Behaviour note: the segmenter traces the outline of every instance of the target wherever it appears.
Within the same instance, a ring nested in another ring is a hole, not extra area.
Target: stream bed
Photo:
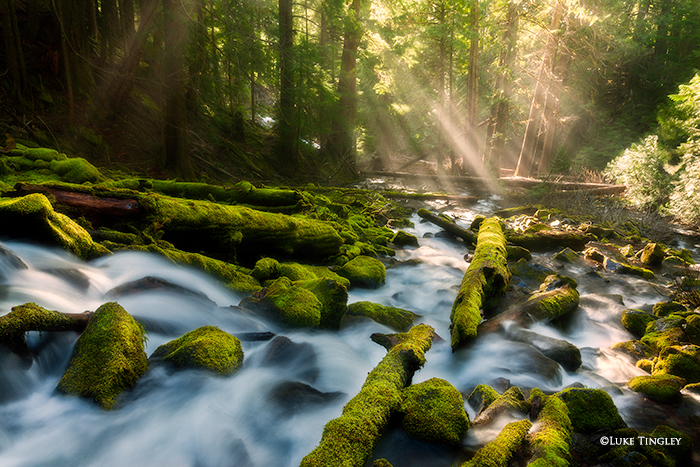
[[[55,387],[68,363],[77,333],[30,333],[27,339],[35,358],[31,364],[0,348],[0,464],[4,467],[57,466],[149,466],[220,467],[295,466],[318,444],[325,423],[340,415],[343,405],[359,391],[367,375],[387,352],[369,339],[372,332],[393,333],[386,326],[361,318],[345,319],[340,331],[290,330],[233,308],[243,298],[205,274],[147,253],[123,252],[86,263],[62,251],[18,241],[6,241],[0,259],[0,316],[9,312],[13,306],[32,301],[48,309],[72,313],[94,310],[105,302],[116,301],[148,329],[147,355],[160,345],[200,326],[211,325],[238,336],[269,331],[288,338],[292,346],[273,350],[275,340],[257,341],[243,340],[244,365],[233,377],[221,378],[199,371],[172,372],[160,366],[146,373],[113,411],[105,411],[88,401],[56,394]],[[386,285],[376,290],[350,289],[348,303],[365,300],[415,311],[445,340],[435,340],[424,367],[414,375],[414,384],[435,377],[446,379],[466,396],[477,384],[507,384],[553,392],[576,383],[608,390],[629,426],[650,431],[661,422],[692,434],[700,409],[700,401],[685,393],[681,404],[669,408],[648,401],[624,386],[631,377],[644,374],[629,357],[608,347],[633,338],[620,324],[621,310],[649,305],[666,299],[663,277],[650,282],[636,277],[608,274],[601,277],[589,275],[590,265],[554,263],[547,253],[532,260],[577,279],[581,300],[578,309],[560,325],[536,325],[530,329],[540,334],[565,340],[581,348],[583,364],[576,372],[568,372],[533,347],[493,334],[478,338],[474,345],[453,354],[449,344],[449,315],[467,264],[465,243],[442,235],[440,228],[413,218],[415,228],[403,229],[419,238],[420,246],[397,250],[396,265],[387,267]],[[398,430],[389,431],[375,451],[375,458],[384,457],[398,467],[453,466],[496,435],[507,419],[488,429],[469,430],[460,451],[410,440]],[[474,215],[494,212],[494,199],[453,211],[467,227]],[[156,278],[160,287],[136,289],[124,285],[146,278]],[[521,282],[513,285],[527,291],[532,285]],[[476,414],[465,404],[471,420]]]

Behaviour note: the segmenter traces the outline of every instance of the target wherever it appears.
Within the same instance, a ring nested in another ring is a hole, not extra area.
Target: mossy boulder
[[[116,302],[110,302],[99,307],[78,340],[67,368],[57,386],[58,390],[63,393],[91,399],[105,409],[111,409],[115,406],[118,396],[125,390],[132,387],[147,368],[147,357],[144,350],[144,332],[142,326],[137,322]]]
[[[688,338],[683,328],[687,324],[685,318],[674,316],[663,318],[650,322],[647,326],[645,334],[640,340],[651,347],[659,354],[664,348],[676,345],[682,345],[686,343]]]
[[[155,350],[149,359],[149,363],[161,362],[178,369],[203,369],[222,376],[228,376],[234,374],[242,364],[244,356],[240,341],[235,337],[213,326],[204,326],[187,333],[179,338],[162,345]]]
[[[638,340],[631,340],[618,343],[612,345],[611,349],[622,352],[637,360],[650,358],[655,356],[655,353],[652,348]]]
[[[661,244],[657,243],[648,243],[642,251],[640,255],[640,259],[641,263],[647,266],[656,267],[660,267],[664,258],[666,250]]]
[[[687,311],[686,307],[680,303],[673,301],[662,301],[664,302],[659,302],[654,305],[652,311],[653,315],[657,317],[667,317],[675,313],[683,312]]]
[[[467,401],[471,407],[475,410],[477,415],[478,415],[496,400],[500,396],[499,393],[490,386],[481,384],[475,387],[467,398]]]
[[[415,247],[419,247],[418,238],[414,235],[408,233],[402,230],[398,230],[392,238],[390,242],[400,247],[411,246]]]
[[[294,282],[293,284],[303,288],[313,293],[322,305],[319,326],[324,329],[330,329],[335,330],[339,329],[341,320],[346,312],[347,308],[348,293],[345,285],[335,280],[326,278],[319,278],[315,279]]]
[[[682,346],[670,346],[663,349],[660,353],[653,369],[652,375],[673,375],[681,377],[688,383],[696,383],[700,382],[700,347],[695,345],[690,344]]]
[[[374,289],[378,288],[384,284],[386,277],[386,268],[380,261],[375,258],[362,255],[354,258],[347,262],[337,271],[339,275],[349,280],[352,286]]]
[[[427,442],[442,443],[458,446],[470,426],[470,422],[465,410],[461,393],[447,381],[437,378],[432,378],[424,382],[409,386],[403,390],[401,405],[399,411],[403,416],[402,425],[408,435]]]
[[[553,259],[559,261],[566,263],[574,263],[581,259],[578,253],[568,247],[561,250],[553,256]]]
[[[520,415],[527,413],[528,409],[528,405],[524,396],[520,388],[515,385],[509,388],[479,414],[474,421],[474,425],[488,424],[503,414]]]
[[[569,466],[571,458],[572,433],[573,429],[566,404],[559,398],[555,396],[546,396],[540,389],[536,388],[532,390],[528,403],[532,407],[539,407],[539,412],[537,416],[537,430],[527,435],[532,453],[528,465],[535,467],[546,467]],[[532,414],[537,411],[530,410]]]
[[[532,427],[532,423],[528,420],[522,420],[517,422],[512,422],[506,425],[495,439],[482,448],[478,450],[472,459],[463,463],[458,467],[507,467],[514,454],[522,445],[529,431]]]
[[[275,279],[279,277],[280,273],[280,263],[276,259],[267,257],[261,259],[256,262],[251,274],[255,279],[261,282],[270,279]]]
[[[601,389],[577,388],[569,388],[555,394],[567,405],[567,407],[574,432],[587,434],[595,432],[599,430],[610,430],[625,426],[610,395]]]
[[[628,310],[623,310],[621,320],[622,325],[637,339],[641,338],[645,333],[647,325],[651,322],[657,319],[655,316],[641,310],[633,309],[626,309]]]
[[[634,377],[628,381],[627,386],[634,391],[642,394],[650,399],[663,403],[670,403],[676,401],[680,398],[680,391],[685,385],[685,380],[677,376],[662,374],[657,375],[643,376]]]
[[[653,370],[655,362],[653,360],[646,358],[644,358],[637,361],[635,366],[640,369],[650,374]]]
[[[348,305],[346,314],[350,316],[363,316],[385,325],[397,331],[406,332],[412,325],[414,320],[420,316],[410,311],[399,308],[387,306],[367,301],[360,301]]]
[[[69,158],[65,160],[52,160],[49,167],[51,171],[61,176],[62,180],[69,183],[81,184],[87,182],[95,183],[104,180],[104,178],[97,168],[83,158]]]
[[[84,259],[90,259],[110,253],[105,247],[93,241],[89,233],[82,227],[65,215],[55,211],[46,196],[42,194],[36,193],[17,198],[0,198],[0,235],[6,235],[11,237],[31,240],[50,245],[58,246]]]
[[[312,291],[295,284],[287,277],[280,277],[270,287],[265,288],[249,297],[244,298],[239,305],[261,315],[262,316],[285,326],[293,328],[311,328],[318,327],[321,322],[321,312],[324,306]]]

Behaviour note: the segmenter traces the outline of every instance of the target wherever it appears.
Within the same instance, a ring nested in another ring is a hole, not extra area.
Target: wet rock
[[[242,365],[244,356],[240,342],[237,338],[213,326],[204,326],[187,333],[179,338],[162,345],[155,350],[149,359],[149,363],[154,364],[162,363],[177,369],[203,369],[222,376],[229,376],[235,373]]]
[[[662,266],[661,265],[665,255],[666,249],[661,244],[655,243],[648,243],[642,251],[640,255],[640,259],[641,263],[647,266],[656,267]]]
[[[529,407],[523,394],[519,387],[513,386],[501,395],[484,409],[474,420],[474,425],[481,425],[490,423],[502,415],[506,414],[510,414],[515,416],[519,415],[521,416],[527,413]]]
[[[414,235],[408,233],[402,230],[398,230],[394,236],[391,240],[391,242],[400,247],[411,246],[415,247],[419,247],[418,238]]]
[[[90,280],[88,276],[78,269],[74,268],[49,268],[42,271],[55,276],[67,282],[81,291],[84,292],[90,287]]]
[[[670,346],[663,349],[660,353],[655,363],[652,373],[654,375],[673,375],[681,377],[688,383],[696,383],[700,382],[700,347],[695,345],[686,345],[682,346]]]
[[[663,301],[655,304],[652,311],[653,315],[657,317],[667,317],[674,313],[683,312],[687,311],[686,307],[678,302],[672,301]]]
[[[263,368],[272,366],[294,371],[300,379],[310,382],[314,382],[317,378],[320,372],[317,363],[317,356],[311,344],[307,343],[296,343],[285,336],[276,336],[268,345],[265,354],[260,364]]]
[[[552,259],[566,263],[574,263],[580,260],[580,256],[575,251],[568,247],[566,247],[554,255]]]
[[[313,293],[322,305],[319,326],[324,329],[339,330],[341,320],[347,309],[348,294],[346,286],[339,282],[332,279],[320,278],[310,280],[294,282],[294,285],[299,286]]]
[[[641,359],[636,362],[636,367],[650,374],[653,370],[655,361],[648,359],[644,358],[646,359]]]
[[[437,378],[432,378],[424,382],[406,387],[402,393],[402,401],[399,411],[403,415],[402,426],[408,435],[427,442],[442,443],[458,446],[471,424],[465,411],[462,396],[459,391],[447,381]]]
[[[386,276],[386,270],[384,265],[376,259],[366,256],[359,256],[347,262],[338,270],[338,274],[348,279],[352,285],[357,287],[374,289],[378,288],[384,284]]]
[[[212,302],[206,295],[200,292],[194,291],[160,278],[151,276],[147,276],[140,279],[123,284],[113,288],[106,293],[105,297],[109,299],[152,291],[171,291],[176,293],[201,299]]]
[[[536,348],[547,357],[560,364],[565,370],[573,372],[581,366],[581,354],[579,349],[572,344],[566,341],[541,335],[534,332],[520,329],[510,329],[506,332],[506,336],[510,339],[529,344]]]
[[[407,331],[411,326],[414,320],[421,316],[410,311],[399,308],[381,305],[367,301],[361,301],[348,305],[346,314],[350,316],[363,316],[385,325],[397,331]]]
[[[628,381],[627,386],[634,391],[642,394],[650,399],[663,403],[671,403],[680,399],[680,391],[685,385],[685,380],[679,377],[671,375],[651,375],[649,376],[641,376],[635,377]]]
[[[631,340],[628,341],[617,343],[611,346],[611,349],[625,353],[636,360],[645,359],[655,356],[655,353],[652,348],[638,340]]]
[[[1,244],[0,245],[0,280],[4,279],[4,276],[8,270],[19,270],[28,268],[26,264],[13,252]]]
[[[309,328],[318,327],[321,322],[321,312],[323,305],[311,291],[294,284],[286,277],[280,277],[271,286],[243,299],[238,306],[250,310],[266,318],[292,328]]]
[[[684,386],[682,390],[694,394],[698,396],[700,396],[700,383],[691,383],[693,384],[688,384]]]
[[[529,263],[526,259],[522,258],[515,263],[509,265],[512,275],[525,279],[538,282],[539,283],[543,282],[546,278],[548,276],[556,273],[551,269],[537,263]]]
[[[650,279],[654,277],[654,273],[647,269],[631,264],[625,256],[614,246],[596,242],[589,242],[583,256],[589,260],[597,262],[602,264],[605,270],[620,274],[636,275],[645,279]]]
[[[658,318],[641,310],[635,309],[627,309],[622,312],[621,324],[636,338],[639,339],[645,334],[647,325]]]
[[[300,382],[287,381],[278,384],[273,387],[269,394],[270,401],[278,408],[282,415],[289,416],[323,406],[343,396],[343,392],[322,392],[314,388],[307,384]]]
[[[648,345],[659,354],[664,348],[676,345],[682,345],[688,342],[684,327],[687,324],[685,318],[673,317],[669,317],[656,320],[649,323],[645,333],[641,340],[644,343]]]
[[[142,328],[118,303],[112,302],[99,307],[78,340],[67,368],[56,388],[63,393],[91,399],[107,410],[114,408],[118,396],[125,390],[133,386],[147,368],[147,359],[144,349],[144,333]]]
[[[499,393],[490,386],[481,384],[483,385],[477,385],[468,397],[467,401],[471,407],[475,410],[476,414],[478,415],[499,397]]]
[[[507,257],[509,261],[518,261],[522,259],[528,261],[532,259],[532,255],[529,250],[523,247],[519,246],[513,246],[507,245],[506,247]]]
[[[495,439],[482,448],[478,450],[472,459],[460,465],[460,467],[480,467],[484,466],[503,467],[507,467],[511,459],[522,444],[533,423],[528,420],[522,420],[517,422],[512,422],[506,425]]]
[[[581,433],[592,433],[599,430],[608,430],[625,426],[610,395],[601,389],[586,389],[572,388],[566,389],[555,394],[566,404],[569,411],[569,415],[572,425],[574,431]]]

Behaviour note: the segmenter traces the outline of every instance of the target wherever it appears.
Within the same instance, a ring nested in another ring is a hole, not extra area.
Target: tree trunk
[[[505,144],[505,136],[509,113],[512,86],[510,78],[514,60],[519,19],[518,6],[514,1],[508,5],[508,11],[502,46],[499,56],[499,73],[496,78],[495,87],[495,102],[492,106],[486,138],[488,154],[485,152],[484,162],[494,176],[498,177],[501,165],[501,160]]]
[[[135,19],[134,0],[120,0],[120,18],[122,22],[123,34],[123,41],[125,45],[125,50],[128,50],[135,33]]]
[[[296,132],[294,127],[295,117],[294,61],[293,40],[294,35],[293,24],[293,0],[279,0],[279,18],[280,40],[279,44],[280,54],[279,62],[280,74],[279,120],[278,124],[279,138],[279,159],[281,164],[291,168],[295,167],[297,156],[297,143]]]
[[[184,54],[188,40],[187,14],[182,3],[177,0],[163,0],[163,11],[165,18],[165,25],[164,90],[165,98],[163,144],[166,167],[174,171],[176,175],[185,179],[191,179],[193,172],[189,152],[187,133],[186,87],[187,83],[187,71]]]
[[[531,169],[539,125],[542,117],[542,108],[545,102],[547,85],[552,68],[552,64],[558,45],[558,38],[554,33],[559,27],[563,13],[564,6],[561,0],[558,0],[553,10],[548,36],[536,84],[519,158],[515,173],[515,176],[524,177],[529,177],[531,173]]]
[[[469,161],[462,161],[468,162],[470,166],[474,166],[478,159],[478,145],[477,141],[478,121],[478,69],[479,47],[479,4],[478,0],[474,0],[471,13],[470,38],[469,61],[467,75],[466,104],[466,132],[467,154],[463,154],[462,157],[467,157]]]
[[[18,27],[14,0],[0,0],[0,19],[2,27],[8,67],[11,80],[13,84],[11,91],[15,98],[20,99],[27,93],[27,78],[19,31]]]
[[[570,56],[567,54],[562,54],[558,59],[558,66],[555,67],[556,74],[551,81],[544,113],[544,125],[545,131],[538,168],[537,175],[541,176],[547,172],[551,163],[555,139],[557,133],[560,99],[564,84],[564,80],[570,63]]]

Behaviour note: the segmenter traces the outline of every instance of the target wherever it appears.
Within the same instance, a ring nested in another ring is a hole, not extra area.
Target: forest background
[[[546,177],[563,174],[596,178],[599,171],[610,180],[629,185],[628,200],[643,208],[660,210],[692,223],[700,220],[700,5],[696,0],[531,0],[296,0],[0,0],[0,129],[7,139],[5,149],[17,142],[40,145],[83,156],[98,165],[151,176],[220,182],[243,179],[305,183],[340,184],[357,176],[358,169],[413,170],[484,176],[503,174]]]

